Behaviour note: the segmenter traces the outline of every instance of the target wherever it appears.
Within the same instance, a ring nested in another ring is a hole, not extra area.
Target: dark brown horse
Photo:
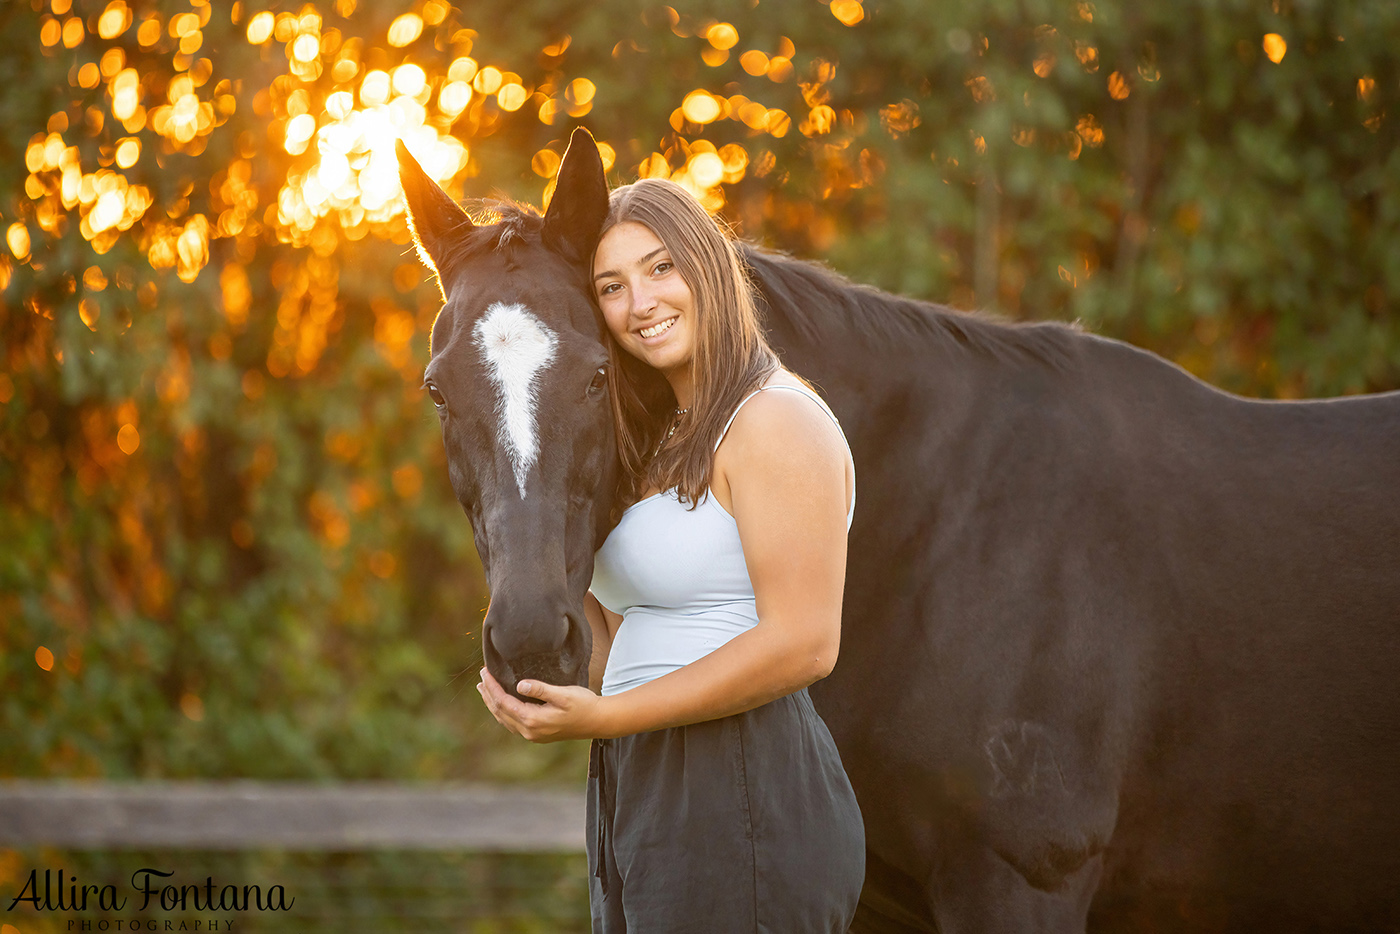
[[[850,542],[841,657],[834,673],[810,691],[837,741],[866,819],[868,877],[855,930],[968,932],[1182,930],[1395,931],[1400,925],[1400,394],[1305,402],[1257,402],[1219,392],[1152,354],[1055,324],[1011,326],[855,285],[817,266],[744,246],[773,343],[787,366],[817,383],[840,418],[855,455],[860,494]],[[482,635],[489,667],[507,687],[526,675],[585,684],[588,636],[581,609],[594,551],[605,535],[616,461],[605,393],[603,328],[588,295],[586,266],[606,208],[606,184],[593,140],[576,132],[546,215],[506,208],[499,223],[478,227],[401,151],[404,187],[424,256],[437,268],[447,302],[434,327],[426,384],[442,416],[453,487],[470,517],[493,596]]]

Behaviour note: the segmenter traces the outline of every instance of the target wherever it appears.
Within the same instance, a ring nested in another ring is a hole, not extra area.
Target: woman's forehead
[[[594,258],[594,272],[634,265],[658,249],[664,249],[664,244],[656,234],[643,224],[633,221],[626,221],[613,226],[602,236]]]

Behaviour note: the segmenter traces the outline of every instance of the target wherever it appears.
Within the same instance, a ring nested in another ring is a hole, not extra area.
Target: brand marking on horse
[[[487,371],[498,390],[497,412],[500,419],[499,438],[510,459],[515,480],[522,500],[526,497],[526,478],[538,455],[538,432],[536,409],[538,377],[553,359],[557,343],[556,335],[523,305],[498,302],[492,304],[474,326],[474,340],[487,366]]]
[[[1030,721],[1019,722],[1008,720],[993,732],[983,746],[994,775],[994,784],[991,793],[992,797],[1021,796],[1033,797],[1042,789],[1063,792],[1068,791],[1064,775],[1047,729],[1043,725]]]

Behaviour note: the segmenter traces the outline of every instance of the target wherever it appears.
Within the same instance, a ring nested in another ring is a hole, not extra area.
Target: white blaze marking
[[[499,393],[497,411],[501,420],[499,437],[509,456],[521,498],[525,498],[526,477],[538,454],[538,437],[536,417],[536,377],[553,359],[557,341],[552,331],[522,305],[496,302],[474,326],[474,339],[487,365],[487,370]]]

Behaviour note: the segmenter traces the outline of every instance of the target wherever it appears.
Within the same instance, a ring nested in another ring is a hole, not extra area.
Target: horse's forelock
[[[443,251],[442,263],[455,270],[474,259],[490,253],[504,254],[508,260],[516,248],[533,243],[542,243],[543,217],[533,207],[510,201],[484,199],[471,205],[471,214],[476,225]]]

